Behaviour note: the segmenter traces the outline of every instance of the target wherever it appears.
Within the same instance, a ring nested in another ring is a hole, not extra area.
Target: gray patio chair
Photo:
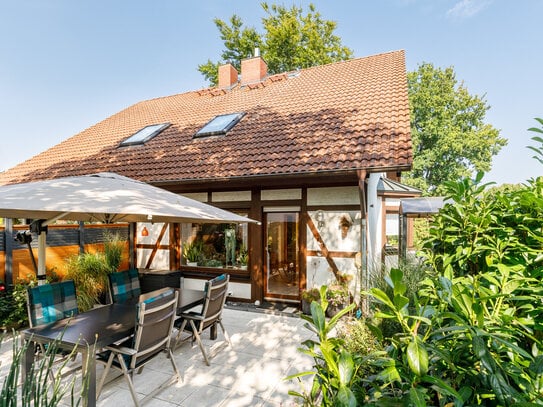
[[[228,292],[229,275],[223,274],[205,283],[205,296],[203,305],[200,312],[189,311],[185,313],[181,313],[179,319],[176,320],[175,325],[179,330],[176,339],[176,347],[179,342],[184,331],[186,330],[191,333],[192,343],[196,340],[204,357],[206,364],[210,365],[209,360],[201,340],[201,335],[204,330],[212,327],[218,324],[221,328],[224,336],[229,345],[232,346],[228,333],[226,331],[222,322],[222,313]]]
[[[50,323],[74,316],[79,312],[78,308],[75,285],[73,280],[66,280],[60,282],[43,284],[41,285],[27,287],[27,309],[30,327],[33,327]],[[55,349],[55,352],[58,357],[56,362],[64,362],[68,356],[74,357],[70,351]],[[36,351],[45,356],[47,352],[45,344],[38,344]],[[63,376],[80,368],[82,366],[78,366],[70,370],[63,372]],[[54,374],[51,370],[49,373],[52,379],[54,379]]]
[[[166,354],[171,363],[174,374],[151,393],[142,399],[141,402],[146,401],[170,384],[180,379],[180,374],[171,351],[171,335],[176,314],[178,293],[172,288],[165,288],[140,295],[137,305],[137,320],[134,335],[123,343],[106,347],[106,351],[97,355],[98,361],[106,364],[106,366],[97,389],[97,398],[99,398],[107,375],[112,367],[121,371],[127,381],[135,406],[140,405],[132,379],[134,372],[140,374],[146,364],[162,353]]]

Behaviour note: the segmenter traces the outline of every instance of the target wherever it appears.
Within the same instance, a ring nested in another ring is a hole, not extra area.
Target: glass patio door
[[[266,213],[266,235],[265,261],[266,267],[264,287],[265,291],[265,297],[272,298],[279,298],[295,300],[299,299],[299,213],[295,212]]]

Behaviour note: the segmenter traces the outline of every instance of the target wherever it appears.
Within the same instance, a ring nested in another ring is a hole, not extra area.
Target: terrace
[[[310,331],[303,327],[304,321],[293,314],[281,313],[251,312],[231,307],[226,307],[223,314],[223,322],[231,338],[233,347],[229,347],[220,332],[216,341],[209,340],[209,333],[204,333],[203,342],[211,357],[210,366],[206,366],[201,353],[197,345],[191,346],[190,340],[183,343],[174,353],[183,380],[173,384],[152,398],[146,405],[154,407],[193,406],[260,406],[265,407],[292,406],[298,405],[296,399],[288,394],[289,389],[300,391],[299,382],[283,380],[288,375],[310,369],[313,360],[297,351],[299,344],[311,336]],[[171,373],[170,363],[165,363],[164,357],[159,357],[145,368],[141,374],[134,376],[134,383],[140,397],[148,394]],[[107,384],[97,403],[98,406],[132,405],[131,398],[125,379],[121,376]],[[0,376],[5,377],[11,363],[12,349],[12,339],[5,338],[0,349]],[[101,376],[103,366],[99,365],[97,375]],[[68,398],[61,406],[69,406],[70,402]]]

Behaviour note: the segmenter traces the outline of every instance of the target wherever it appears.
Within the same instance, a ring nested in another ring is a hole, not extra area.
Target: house
[[[355,274],[382,262],[386,241],[387,198],[394,199],[395,191],[384,187],[383,180],[399,181],[401,173],[412,168],[412,151],[404,51],[394,51],[371,56],[273,75],[268,74],[265,61],[259,56],[243,60],[240,73],[230,64],[219,67],[219,86],[138,102],[40,154],[0,174],[0,184],[5,184],[107,171],[119,173],[258,220],[262,224],[222,225],[189,224],[173,225],[139,224],[133,237],[137,250],[137,266],[141,268],[181,270],[187,284],[197,284],[199,280],[226,271],[231,275],[232,297],[247,301],[264,300],[298,301],[301,289],[331,281],[340,273]],[[403,191],[403,196],[418,195]]]

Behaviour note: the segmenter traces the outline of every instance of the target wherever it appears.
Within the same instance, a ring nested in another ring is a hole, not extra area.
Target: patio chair
[[[40,285],[27,288],[27,307],[30,326],[32,327],[49,323],[73,316],[79,313],[78,309],[75,285],[73,280],[66,280],[60,282]]]
[[[73,280],[66,280],[60,282],[40,285],[27,288],[27,308],[30,327],[33,327],[50,323],[67,318],[71,317],[79,313],[77,301],[75,285]],[[56,352],[59,357],[56,362],[63,362],[72,354],[68,351],[58,350]],[[46,356],[46,346],[43,344],[38,344],[36,348],[36,352]],[[78,366],[62,374],[64,375],[80,368],[82,366]],[[53,380],[55,376],[51,370],[50,375]]]
[[[131,301],[136,302],[141,293],[138,269],[130,269],[128,270],[108,274],[109,286],[109,290],[110,302],[121,303],[129,302]]]
[[[176,315],[178,292],[172,288],[164,288],[141,295],[137,304],[137,321],[133,337],[120,344],[107,346],[104,352],[97,354],[98,361],[106,364],[104,371],[97,389],[97,400],[100,395],[107,375],[112,367],[122,372],[128,384],[135,406],[140,405],[132,379],[134,372],[141,373],[145,365],[164,351],[171,363],[174,373],[171,377],[143,399],[142,403],[152,397],[168,385],[180,379],[180,374],[171,351],[171,333]]]
[[[205,359],[205,363],[209,366],[209,359],[201,340],[201,335],[204,330],[212,327],[218,324],[221,328],[224,336],[229,345],[232,346],[228,333],[226,331],[222,322],[222,313],[228,292],[229,275],[223,274],[205,283],[205,296],[203,305],[200,312],[191,311],[180,314],[180,318],[176,321],[175,325],[179,330],[176,339],[176,345],[179,343],[182,333],[186,330],[191,333],[192,343],[196,340]]]

